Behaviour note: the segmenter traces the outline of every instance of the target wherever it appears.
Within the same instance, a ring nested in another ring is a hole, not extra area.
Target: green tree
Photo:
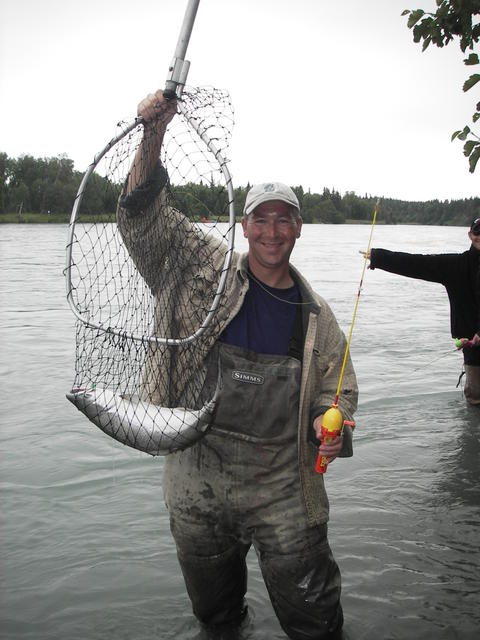
[[[423,41],[423,52],[431,43],[439,47],[444,47],[457,37],[462,52],[471,51],[464,61],[465,65],[472,66],[479,64],[478,54],[473,51],[480,37],[480,22],[473,22],[473,17],[480,15],[480,0],[436,0],[437,9],[435,13],[426,12],[421,9],[403,11],[402,15],[408,15],[408,27],[413,29],[414,41],[418,43]],[[464,154],[469,160],[469,172],[474,173],[480,154],[480,137],[467,125],[452,134],[452,141],[456,138],[464,142]],[[472,73],[463,85],[463,92],[468,91],[480,81],[480,73]],[[480,102],[477,102],[472,118],[473,124],[477,123],[480,116]]]
[[[346,193],[343,199],[343,207],[346,219],[357,220],[370,220],[372,216],[374,206],[369,198],[362,198],[358,196],[353,192],[346,192]]]
[[[9,183],[11,179],[12,175],[12,161],[5,152],[0,152],[0,214],[7,212],[8,202],[8,193]]]
[[[303,201],[305,193],[303,188],[300,184],[300,186],[296,186],[292,187],[292,189],[296,196],[298,200],[300,206],[300,210],[302,210],[303,206]]]
[[[242,216],[245,203],[247,189],[243,187],[238,187],[234,189],[234,198],[235,216],[240,217]]]
[[[315,193],[305,193],[303,200],[303,204],[301,212],[303,220],[308,223],[323,223],[338,224],[344,222],[344,218],[342,214],[335,206],[330,197],[325,198],[325,190],[323,195]]]

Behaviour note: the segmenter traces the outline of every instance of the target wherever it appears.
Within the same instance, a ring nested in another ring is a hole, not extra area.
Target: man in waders
[[[451,334],[453,338],[468,338],[472,344],[463,348],[465,379],[464,393],[466,401],[473,405],[480,405],[480,217],[472,221],[468,234],[471,244],[468,250],[459,254],[412,254],[400,252],[394,252],[374,247],[367,256],[370,260],[370,269],[378,268],[396,274],[442,284],[446,289],[450,303]]]
[[[224,384],[213,424],[205,436],[191,447],[165,457],[163,487],[179,561],[195,615],[206,629],[231,639],[246,617],[247,553],[253,544],[274,610],[287,636],[294,640],[321,640],[342,638],[343,615],[340,601],[341,577],[327,540],[328,503],[323,475],[315,472],[322,418],[334,399],[347,342],[329,306],[288,261],[303,226],[297,198],[289,187],[276,181],[255,186],[248,192],[242,219],[243,232],[249,246],[248,254],[234,254],[221,307],[217,313],[218,331],[208,349],[203,385],[214,387],[219,366]],[[127,247],[154,292],[155,263],[147,264],[156,247],[154,239],[181,232],[178,211],[169,211],[163,193],[168,177],[158,160],[165,130],[175,112],[175,104],[158,91],[140,103],[138,113],[144,120],[144,136],[119,205],[118,224]],[[351,421],[356,408],[358,391],[352,364],[348,356],[339,408],[345,420]],[[351,428],[346,425],[342,436],[319,448],[331,463],[337,456],[351,456]],[[198,241],[198,233],[185,233],[181,243],[163,242],[165,251],[179,251],[174,245]],[[196,279],[202,280],[201,265],[195,266]],[[182,216],[182,231],[190,223]],[[176,227],[168,228],[175,217]]]

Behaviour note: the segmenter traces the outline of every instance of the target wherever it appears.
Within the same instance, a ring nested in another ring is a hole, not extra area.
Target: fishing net
[[[232,185],[225,160],[233,124],[233,108],[227,92],[208,88],[186,88],[178,102],[177,113],[168,127],[158,161],[152,174],[139,176],[140,187],[128,195],[125,188],[129,172],[135,169],[135,155],[142,142],[144,151],[149,142],[141,122],[119,125],[119,132],[95,159],[82,181],[73,210],[67,249],[67,297],[76,317],[76,354],[74,384],[68,398],[93,422],[107,433],[126,444],[155,455],[161,455],[187,446],[207,428],[215,406],[216,390],[205,386],[206,356],[219,332],[219,325],[224,314],[223,297],[233,246],[235,219]]]

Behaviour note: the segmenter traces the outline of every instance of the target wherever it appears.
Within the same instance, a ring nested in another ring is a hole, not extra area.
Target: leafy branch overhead
[[[436,0],[437,9],[435,13],[429,13],[419,9],[402,11],[402,15],[409,15],[407,24],[413,31],[414,42],[419,43],[423,41],[422,49],[424,52],[431,43],[439,47],[444,47],[458,37],[460,49],[464,54],[468,49],[473,51],[480,38],[480,21],[474,17],[480,15],[480,0]],[[464,142],[463,150],[465,155],[469,160],[469,171],[473,174],[480,156],[480,137],[467,125],[452,134],[452,140],[457,138]],[[480,73],[472,73],[463,85],[463,92],[468,91],[480,81]],[[477,53],[471,52],[464,60],[465,66],[474,66],[479,64],[479,59]],[[476,102],[472,120],[475,125],[480,117],[480,102]]]

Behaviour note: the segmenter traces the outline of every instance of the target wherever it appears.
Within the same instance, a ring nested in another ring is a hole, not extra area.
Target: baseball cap
[[[296,208],[299,212],[299,202],[293,190],[285,184],[277,182],[267,182],[252,186],[247,194],[243,213],[247,217],[256,207],[264,202],[278,200]]]
[[[474,219],[470,227],[470,231],[475,235],[480,235],[480,218]]]

